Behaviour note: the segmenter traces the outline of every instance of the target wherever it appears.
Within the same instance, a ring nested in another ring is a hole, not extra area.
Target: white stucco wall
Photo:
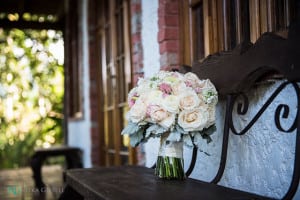
[[[82,99],[83,103],[83,115],[82,119],[74,121],[68,121],[68,145],[78,147],[83,150],[83,157],[84,167],[91,167],[91,146],[90,131],[91,127],[90,116],[90,107],[88,99]],[[79,6],[81,15],[80,21],[82,30],[83,53],[82,58],[82,75],[81,79],[82,83],[82,87],[81,90],[83,94],[83,97],[89,98],[89,72],[88,53],[89,55],[88,46],[88,38],[87,29],[88,31],[87,22],[87,7],[88,3],[87,0],[81,0],[82,6]]]
[[[158,0],[142,0],[142,17],[141,15],[142,30],[141,34],[142,38],[143,55],[144,73],[145,77],[148,77],[152,75],[156,72],[159,71],[160,64],[159,59],[159,46],[157,41],[158,25]]]
[[[225,186],[256,193],[276,198],[281,198],[285,193],[289,186],[292,174],[295,139],[295,133],[280,133],[275,126],[274,119],[274,110],[280,102],[285,101],[287,96],[295,95],[294,90],[289,86],[275,101],[261,117],[259,121],[252,128],[246,135],[238,136],[230,134],[226,169],[220,184]],[[144,54],[144,70],[146,78],[159,70],[159,54],[157,40],[157,35],[158,31],[157,24],[158,1],[142,0],[142,38]],[[207,145],[205,141],[201,145],[201,149],[211,155],[209,157],[203,153],[198,152],[197,162],[193,172],[190,177],[206,181],[212,180],[218,170],[220,157],[224,122],[225,108],[225,102],[221,100],[217,106],[217,132],[212,135],[213,142]],[[263,104],[280,83],[280,80],[274,83],[260,86],[249,94],[251,103],[249,113],[236,121],[235,127],[244,127]],[[156,160],[158,149],[158,140],[153,139],[144,145],[146,156],[146,166],[151,167]],[[184,150],[185,168],[187,169],[190,162],[192,149],[185,147]],[[292,112],[297,106],[295,100],[291,98],[289,103]],[[294,119],[295,111],[291,117],[284,121],[288,127]],[[299,194],[293,199],[300,199]]]
[[[160,66],[159,57],[160,57],[159,52],[159,46],[157,41],[158,25],[158,0],[142,0],[142,14],[141,18],[142,28],[142,35],[141,33],[143,52],[144,76],[149,77],[155,73],[159,71]],[[157,147],[158,141],[157,139],[152,139],[143,145],[146,155],[146,166],[152,166],[155,161],[156,155],[157,155],[157,151],[153,151],[153,149],[158,149],[152,147]]]

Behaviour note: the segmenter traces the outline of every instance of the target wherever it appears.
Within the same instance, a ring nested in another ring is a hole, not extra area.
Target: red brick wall
[[[131,3],[131,11],[130,9],[131,15],[131,39],[132,59],[132,68],[133,78],[133,82],[135,85],[139,77],[140,77],[144,75],[143,66],[143,51],[141,37],[142,24],[141,23],[141,0],[132,0]]]
[[[159,0],[158,17],[158,26],[159,30],[158,35],[158,39],[160,55],[160,68],[164,70],[169,70],[178,68],[179,64],[179,57],[180,53],[179,46],[179,0]]]
[[[132,0],[131,3],[131,34],[132,64],[132,70],[133,78],[132,83],[133,81],[133,87],[135,86],[139,77],[143,77],[144,76],[143,63],[143,50],[141,38],[141,32],[142,28],[141,19],[141,0]],[[144,151],[143,150],[141,146],[137,146],[139,147],[136,147],[137,159],[138,165],[144,165],[145,159]]]
[[[90,91],[90,95],[89,99],[90,103],[90,110],[91,128],[90,133],[91,141],[91,159],[92,165],[101,165],[100,156],[100,145],[101,147],[100,140],[100,133],[99,135],[100,130],[99,119],[100,107],[97,96],[99,95],[99,84],[100,86],[99,79],[99,73],[97,73],[97,60],[98,55],[97,55],[96,27],[96,13],[97,13],[95,0],[90,0],[88,7],[88,13],[89,13],[88,17],[89,51],[89,63]],[[89,130],[87,130],[87,135],[89,132]]]
[[[159,0],[158,17],[158,23],[159,31],[157,36],[157,40],[159,44],[160,58],[160,68],[164,70],[170,70],[179,67],[179,58],[180,54],[179,41],[179,0]],[[141,20],[141,0],[131,0],[131,26],[132,48],[132,63],[133,77],[133,82],[136,83],[138,77],[143,76],[143,52],[141,38],[141,31],[142,27]]]

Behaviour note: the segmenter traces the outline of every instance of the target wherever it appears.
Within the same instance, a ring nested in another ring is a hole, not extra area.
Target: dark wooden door
[[[136,162],[134,150],[129,146],[129,142],[127,136],[121,136],[120,134],[126,122],[125,115],[127,109],[127,95],[129,91],[131,83],[130,37],[130,29],[129,24],[130,20],[129,15],[129,0],[104,0],[99,4],[101,12],[100,11],[98,19],[98,26],[97,35],[99,43],[100,64],[102,73],[101,74],[102,85],[101,90],[103,101],[102,110],[102,119],[100,122],[104,131],[100,133],[103,140],[101,150],[101,156],[105,157],[104,165],[108,166],[115,165],[133,164]]]

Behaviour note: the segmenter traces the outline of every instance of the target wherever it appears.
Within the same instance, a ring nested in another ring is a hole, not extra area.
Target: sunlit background
[[[63,99],[64,91],[64,78],[63,74],[64,50],[64,45],[61,31],[47,30],[22,30],[14,29],[6,30],[0,29],[0,111],[0,168],[13,168],[27,165],[34,148],[39,147],[48,147],[62,142]],[[8,15],[10,20],[16,19],[20,16],[14,15]],[[46,20],[41,17],[36,20]]]

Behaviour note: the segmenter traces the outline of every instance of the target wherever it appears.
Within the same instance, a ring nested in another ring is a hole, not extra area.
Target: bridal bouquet
[[[215,130],[215,109],[218,99],[218,94],[213,84],[208,79],[204,80],[200,80],[194,73],[189,72],[185,74],[174,72],[161,71],[149,78],[140,78],[136,86],[129,92],[128,96],[129,110],[127,114],[128,124],[123,130],[121,134],[128,134],[130,138],[130,142],[132,146],[136,146],[142,142],[146,142],[150,137],[160,137],[161,143],[157,160],[155,174],[162,178],[173,179],[185,179],[183,168],[183,160],[182,156],[183,143],[189,146],[196,146],[200,140],[206,139],[209,143],[211,140],[210,136]]]

